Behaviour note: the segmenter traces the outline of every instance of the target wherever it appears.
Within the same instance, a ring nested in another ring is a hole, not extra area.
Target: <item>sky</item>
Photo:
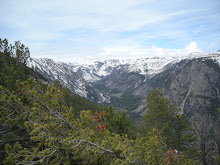
[[[156,56],[169,57],[187,55],[192,52],[197,52],[210,53],[220,49],[220,0],[57,0],[0,0],[0,38],[6,38],[12,43],[19,40],[24,44],[29,47],[31,53],[31,57],[44,58],[50,58],[59,61],[85,63],[96,60],[118,58],[140,58]]]

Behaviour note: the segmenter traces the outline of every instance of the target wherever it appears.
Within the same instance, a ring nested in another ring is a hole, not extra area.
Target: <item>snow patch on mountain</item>
[[[57,80],[59,80],[61,84],[77,94],[78,94],[83,97],[87,97],[86,85],[86,81],[75,73],[72,69],[71,67],[67,67],[67,65],[63,65],[60,63],[58,63],[50,59],[44,58],[30,58],[28,62],[28,66],[32,68],[36,71],[38,72],[48,79],[52,81]]]

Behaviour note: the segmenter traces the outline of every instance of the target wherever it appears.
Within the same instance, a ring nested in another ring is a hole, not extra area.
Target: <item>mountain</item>
[[[135,59],[126,59],[120,60],[116,59],[99,61],[87,65],[68,63],[58,62],[48,59],[30,59],[29,66],[49,79],[52,80],[58,79],[61,83],[72,91],[90,99],[91,100],[98,103],[102,103],[113,104],[114,107],[119,110],[123,108],[128,111],[131,116],[143,114],[146,109],[146,101],[145,99],[149,92],[157,88],[163,91],[166,96],[172,101],[172,103],[181,108],[181,113],[184,113],[189,116],[199,110],[203,112],[208,111],[213,114],[216,113],[215,109],[220,106],[219,92],[220,88],[219,84],[220,80],[220,69],[219,65],[220,61],[220,53],[216,52],[212,54],[193,53],[188,56],[184,57],[162,58],[158,57]]]
[[[75,72],[81,77],[83,78],[88,82],[95,82],[102,79],[104,77],[105,77],[111,73],[114,68],[122,64],[121,63],[119,60],[112,59],[114,60],[97,61],[91,64],[85,64],[79,65],[81,64],[65,63],[59,63],[62,65],[68,68],[69,68]]]
[[[137,113],[144,113],[146,109],[146,97],[149,92],[156,88],[164,92],[165,96],[169,98],[173,104],[181,108],[181,113],[185,113],[189,118],[192,114],[199,113],[203,113],[207,112],[211,114],[217,114],[216,108],[220,107],[220,84],[219,86],[220,78],[220,69],[219,65],[220,61],[220,54],[216,53],[210,55],[194,54],[182,59],[170,62],[165,65],[154,74],[150,74],[146,70],[145,75],[135,72],[130,72],[127,68],[131,67],[126,65],[125,65],[119,69],[115,69],[110,75],[102,80],[97,82],[94,85],[102,91],[107,93],[111,95],[111,100],[112,104],[114,104],[116,108],[123,108],[129,111],[132,117]]]
[[[108,99],[106,99],[99,90],[98,90],[92,86],[80,76],[67,64],[56,62],[51,59],[43,58],[38,58],[40,59],[34,58],[30,58],[28,62],[28,66],[34,69],[34,70],[42,75],[47,78],[47,79],[52,81],[57,80],[64,86],[71,90],[73,92],[80,95],[81,96],[89,99],[94,102],[101,103]]]
[[[168,59],[153,57],[155,58],[135,59],[127,59],[121,60],[113,59],[111,60],[97,61],[91,64],[84,65],[69,63],[60,62],[56,62],[51,59],[43,58],[29,58],[28,66],[32,68],[37,72],[41,74],[48,79],[52,81],[57,80],[63,85],[72,91],[84,97],[88,98],[92,101],[99,103],[103,103],[104,102],[109,103],[110,101],[109,94],[101,93],[99,89],[94,88],[94,84],[99,81],[101,81],[107,77],[111,75],[116,71],[122,69],[127,71],[127,73],[132,72],[142,75],[146,75],[151,76],[155,74],[159,73],[166,67],[172,63],[174,63],[180,59],[172,58]]]
[[[59,63],[62,65],[68,68],[69,68],[83,78],[88,82],[95,82],[100,80],[111,74],[114,69],[120,69],[121,67],[125,68],[128,72],[135,72],[144,75],[148,74],[149,75],[153,75],[158,73],[164,70],[164,68],[166,65],[178,62],[182,58],[164,58],[155,57],[151,58],[133,59],[124,59],[118,60],[120,59],[114,59],[99,61],[89,64],[85,64],[79,65],[81,64],[65,63]]]
[[[141,85],[136,89],[132,91],[133,95],[143,96],[144,94],[149,92],[149,90],[157,88],[162,91],[170,99],[172,103],[180,107],[181,112],[189,116],[199,111],[203,113],[207,112],[212,114],[216,113],[216,108],[220,107],[220,97],[219,93],[220,89],[220,78],[219,55],[213,55],[212,56],[202,57],[189,59],[185,59],[175,64],[168,69],[156,75]],[[140,107],[136,109],[140,109]]]

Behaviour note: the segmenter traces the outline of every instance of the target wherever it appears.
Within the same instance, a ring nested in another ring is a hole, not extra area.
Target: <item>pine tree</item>
[[[196,140],[195,133],[192,126],[183,115],[179,114],[180,110],[177,107],[170,103],[168,99],[163,96],[163,93],[158,91],[159,90],[155,90],[147,96],[147,111],[145,115],[144,116],[144,121],[146,125],[148,133],[149,131],[150,133],[153,129],[157,129],[166,140],[167,147],[172,149],[176,149],[182,152],[188,153],[189,156],[192,156],[192,153],[196,153],[195,149],[191,148],[191,143],[195,141]]]
[[[131,123],[130,119],[127,115],[126,111],[124,110],[123,110],[120,112],[116,113],[116,112],[112,105],[108,106],[110,107],[106,107],[102,106],[100,109],[100,111],[104,112],[106,116],[107,129],[111,131],[112,132],[122,135],[123,134],[129,134],[129,136],[132,136],[131,127]]]
[[[26,67],[26,63],[28,58],[30,57],[30,53],[28,47],[26,47],[18,41],[15,42],[15,46],[9,45],[8,41],[7,39],[1,40],[0,38],[0,85],[2,85],[8,88],[8,89],[15,90],[16,88],[16,81],[19,80],[23,81],[27,79],[27,78],[30,73],[30,69]]]

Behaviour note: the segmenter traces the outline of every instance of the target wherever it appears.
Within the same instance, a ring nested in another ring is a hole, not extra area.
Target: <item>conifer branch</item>
[[[74,142],[72,143],[76,142],[80,142],[79,143],[77,146],[77,147],[82,143],[86,143],[92,146],[94,146],[100,149],[109,154],[114,154],[112,155],[116,154],[112,151],[102,147],[94,143],[88,141],[76,139],[72,140],[68,142]],[[75,148],[75,147],[76,146],[72,147]]]

